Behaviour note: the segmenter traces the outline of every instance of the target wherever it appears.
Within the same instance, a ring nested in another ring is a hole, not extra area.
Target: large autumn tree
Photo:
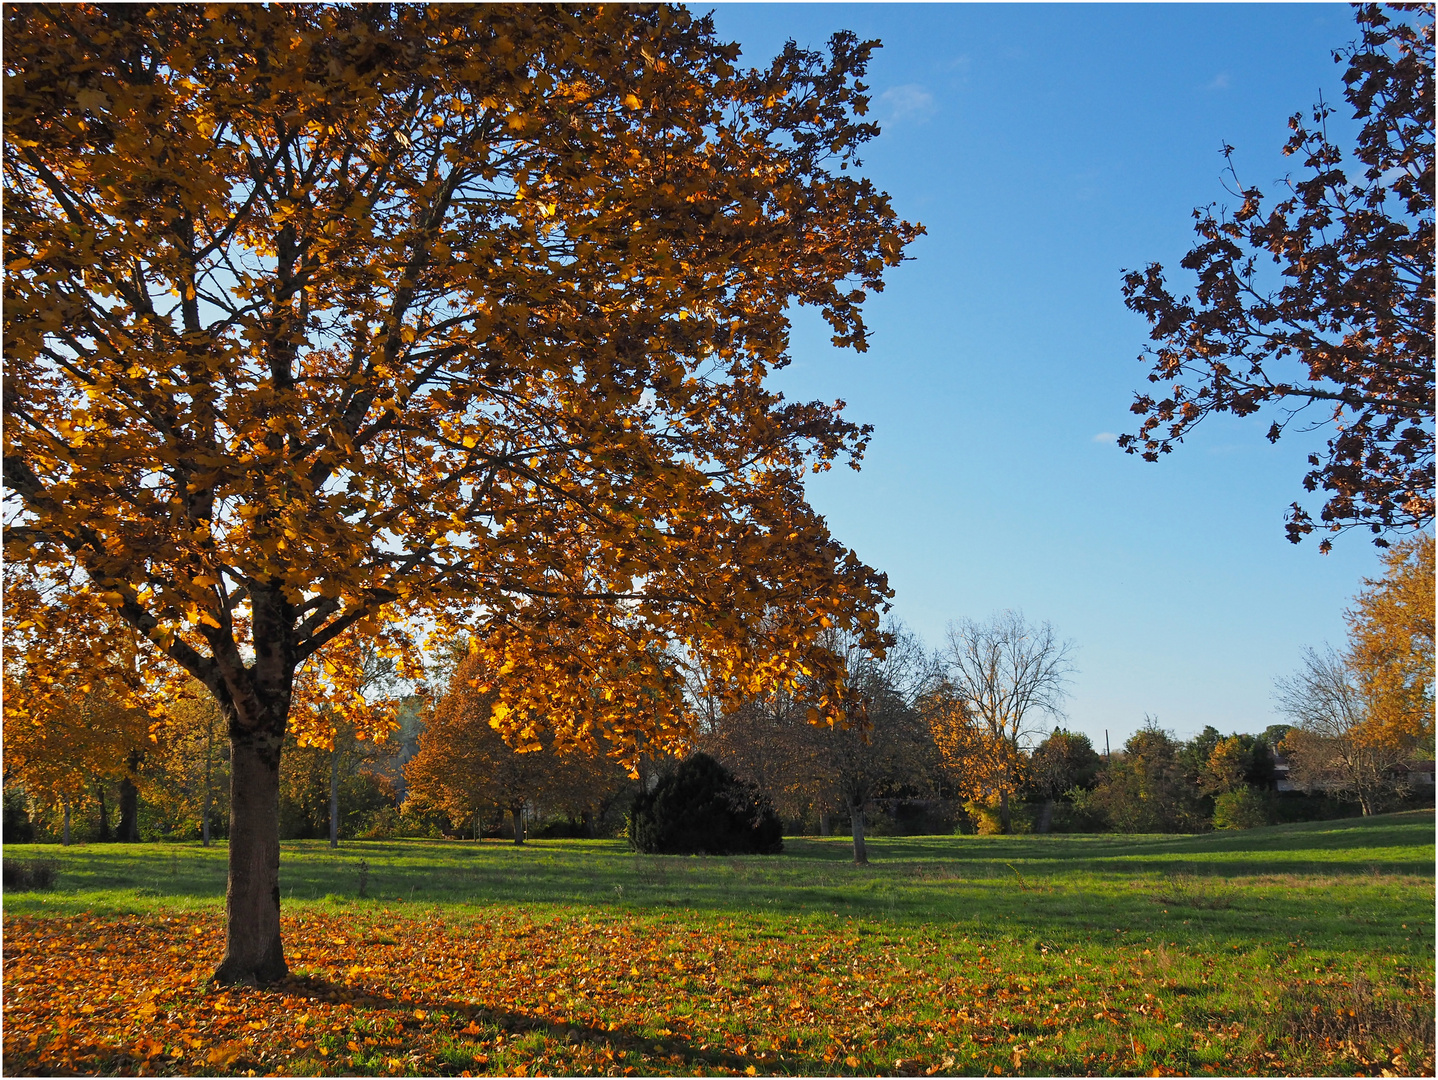
[[[1434,744],[1434,539],[1425,533],[1392,544],[1385,554],[1386,573],[1379,579],[1368,579],[1348,613],[1349,635],[1346,649],[1305,650],[1304,665],[1293,675],[1277,682],[1278,707],[1295,722],[1281,742],[1289,760],[1291,777],[1302,786],[1352,795],[1368,815],[1396,796],[1402,774],[1413,760],[1432,756]]]
[[[1180,264],[1198,279],[1193,296],[1175,293],[1158,262],[1124,275],[1125,303],[1152,323],[1149,379],[1158,389],[1137,395],[1131,411],[1143,418],[1139,430],[1118,440],[1127,451],[1155,462],[1209,415],[1276,412],[1267,437],[1275,442],[1293,421],[1330,431],[1326,450],[1311,453],[1303,487],[1326,497],[1317,521],[1296,501],[1288,512],[1287,533],[1294,543],[1317,528],[1333,534],[1355,527],[1371,530],[1381,547],[1391,533],[1431,524],[1434,512],[1434,107],[1434,18],[1432,5],[1393,6],[1355,5],[1360,38],[1333,58],[1346,64],[1344,97],[1362,127],[1347,154],[1327,127],[1335,109],[1322,101],[1309,116],[1294,114],[1285,153],[1301,164],[1302,174],[1286,179],[1279,201],[1267,205],[1260,189],[1238,183],[1230,147],[1224,147],[1240,206],[1230,213],[1214,205],[1194,211],[1197,242]]]
[[[881,644],[877,620],[886,582],[835,541],[803,500],[804,471],[859,457],[868,434],[829,405],[785,402],[764,380],[788,359],[790,305],[820,308],[840,346],[866,347],[861,305],[916,232],[854,168],[868,138],[862,77],[874,43],[836,33],[825,56],[790,45],[769,66],[747,70],[706,20],[677,7],[299,5],[169,6],[12,5],[5,10],[5,556],[43,569],[72,568],[147,644],[210,689],[230,726],[232,788],[226,946],[218,981],[268,981],[286,973],[279,924],[277,778],[298,668],[347,631],[368,636],[382,618],[475,619],[498,677],[493,721],[521,746],[549,725],[562,743],[601,732],[626,754],[686,731],[678,658],[701,658],[720,691],[740,695],[774,680],[830,684],[836,712],[845,669],[821,636],[834,625]]]

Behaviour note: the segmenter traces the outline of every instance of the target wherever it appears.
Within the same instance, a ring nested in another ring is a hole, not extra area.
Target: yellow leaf
[[[231,1042],[221,1044],[213,1048],[207,1055],[207,1063],[222,1068],[227,1068],[240,1058],[244,1052],[244,1045],[238,1042]]]

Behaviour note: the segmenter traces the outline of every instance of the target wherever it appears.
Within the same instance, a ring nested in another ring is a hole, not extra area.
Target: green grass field
[[[341,1000],[383,1015],[387,1001],[415,1002],[418,971],[401,958],[407,926],[444,939],[455,954],[488,941],[461,975],[449,975],[421,996],[468,1035],[445,1028],[363,1039],[268,1058],[258,1034],[249,1063],[271,1072],[541,1072],[1048,1073],[1433,1073],[1434,815],[1427,811],[1197,836],[1056,836],[883,838],[870,841],[871,865],[855,868],[844,840],[790,838],[781,857],[637,857],[616,841],[465,841],[295,842],[282,846],[281,891],[298,943],[310,927],[349,927],[356,936],[346,947],[296,946],[291,968]],[[55,859],[59,886],[52,892],[6,893],[6,1070],[46,1071],[62,1059],[41,1060],[58,1006],[11,971],[12,943],[78,917],[98,916],[100,926],[205,926],[214,956],[225,881],[225,847],[156,844],[4,848],[5,859]],[[706,957],[704,972],[624,961],[650,961],[659,941],[663,958]],[[609,927],[601,949],[569,948],[598,927]],[[377,940],[390,941],[384,967],[365,959]],[[11,1033],[38,1031],[33,1049]]]

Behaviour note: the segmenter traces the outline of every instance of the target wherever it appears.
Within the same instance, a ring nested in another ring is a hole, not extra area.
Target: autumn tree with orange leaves
[[[5,558],[47,573],[69,572],[165,659],[206,686],[227,719],[231,749],[231,822],[223,983],[271,981],[286,974],[279,920],[277,774],[287,726],[324,725],[322,712],[293,709],[296,670],[346,633],[376,637],[386,620],[479,625],[491,670],[519,673],[498,683],[494,719],[515,743],[607,737],[623,757],[680,740],[688,729],[679,659],[700,661],[722,695],[805,679],[823,716],[843,711],[844,667],[822,636],[836,626],[878,647],[886,580],[835,541],[804,499],[804,472],[860,457],[868,435],[831,405],[786,402],[764,379],[788,361],[789,305],[821,309],[838,345],[866,348],[862,303],[917,233],[853,167],[870,137],[862,77],[874,44],[836,33],[825,56],[790,44],[769,66],[748,70],[707,20],[671,6],[10,6],[5,10]]]
[[[1007,834],[1011,829],[1011,799],[1024,783],[1028,749],[1040,731],[1037,718],[1060,719],[1072,667],[1073,643],[1059,639],[1050,623],[1030,624],[1021,612],[1010,610],[993,614],[986,622],[966,619],[949,624],[947,647],[941,656],[943,691],[929,709],[930,725],[942,757],[969,796],[994,799],[999,803],[1001,830]]]
[[[1432,756],[1434,747],[1434,543],[1430,535],[1420,534],[1393,545],[1385,555],[1386,572],[1381,579],[1368,579],[1348,614],[1349,638],[1347,649],[1305,650],[1304,664],[1296,673],[1277,682],[1278,707],[1296,722],[1282,740],[1293,780],[1303,787],[1352,796],[1366,814],[1377,812],[1397,798],[1408,765]]]
[[[138,840],[138,785],[141,762],[159,743],[154,682],[140,666],[138,638],[101,604],[66,580],[36,575],[23,565],[7,568],[3,591],[8,615],[4,625],[5,655],[3,705],[6,780],[20,783],[37,807],[60,810],[64,842],[69,843],[73,812],[99,802],[101,839],[109,839],[104,786],[117,783],[120,788],[120,840]],[[90,656],[87,645],[98,636],[109,640],[104,656]]]
[[[593,745],[556,745],[552,732],[540,744],[517,749],[504,739],[491,723],[501,691],[477,651],[458,665],[447,689],[427,719],[416,753],[405,765],[407,810],[437,810],[459,829],[495,808],[510,814],[513,842],[525,842],[525,807],[536,802],[557,806],[584,815],[625,785],[626,776],[613,760]]]
[[[1365,587],[1347,616],[1349,629],[1348,662],[1368,704],[1368,725],[1374,736],[1396,745],[1407,745],[1412,752],[1432,754],[1434,741],[1435,544],[1432,535],[1420,534],[1395,543],[1384,555],[1385,573],[1380,579],[1365,579]]]

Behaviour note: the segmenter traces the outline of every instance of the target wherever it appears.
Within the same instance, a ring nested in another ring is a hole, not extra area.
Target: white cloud
[[[1225,90],[1229,88],[1231,83],[1230,74],[1226,71],[1221,71],[1203,88],[1212,91]]]
[[[890,120],[911,118],[924,119],[931,115],[934,109],[933,96],[919,84],[904,84],[886,90],[880,94],[878,100],[879,104]]]
[[[1115,433],[1107,432],[1100,432],[1092,437],[1092,441],[1096,443],[1112,443],[1116,442],[1117,436]]]

